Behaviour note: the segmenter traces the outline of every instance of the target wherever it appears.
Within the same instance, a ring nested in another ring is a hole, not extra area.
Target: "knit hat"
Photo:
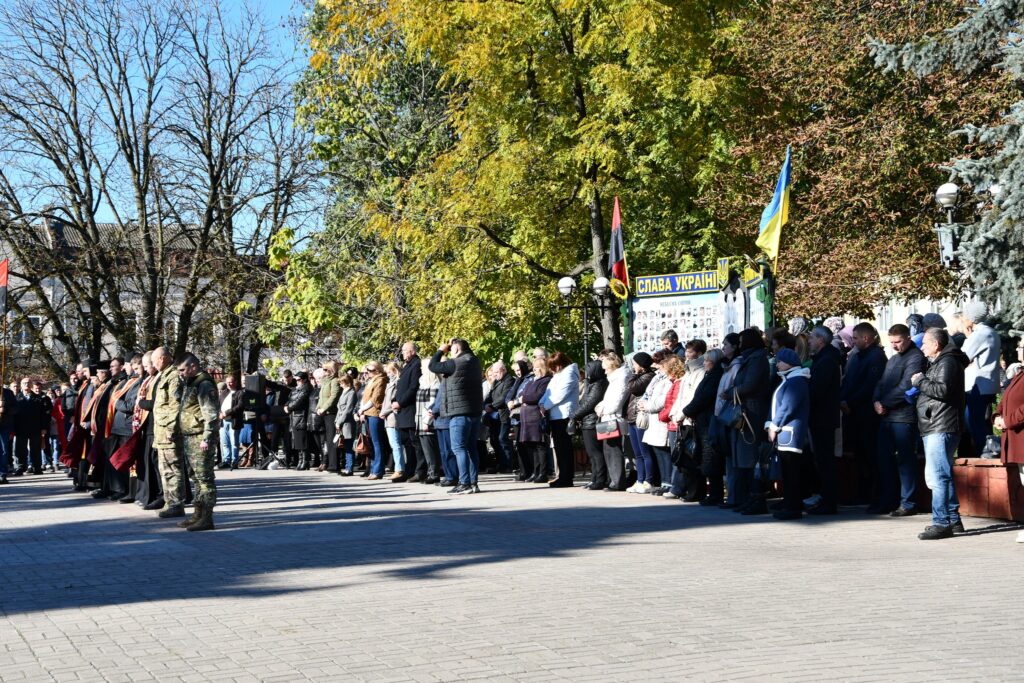
[[[946,328],[947,324],[943,317],[937,313],[928,313],[923,316],[924,329],[939,328]]]
[[[966,320],[972,322],[978,322],[983,320],[989,316],[989,310],[987,304],[980,301],[975,301],[966,305],[963,310],[962,317]]]
[[[836,316],[835,316],[824,319],[823,326],[830,330],[834,335],[838,335],[845,325],[843,318]]]
[[[645,370],[649,370],[653,364],[653,360],[650,354],[641,351],[633,354],[632,359],[633,362],[641,367]]]
[[[788,322],[788,326],[789,332],[795,336],[797,336],[808,330],[809,324],[806,318],[802,317],[793,317]]]
[[[784,363],[792,367],[799,367],[802,365],[798,355],[794,350],[787,348],[782,348],[775,354],[776,361]]]

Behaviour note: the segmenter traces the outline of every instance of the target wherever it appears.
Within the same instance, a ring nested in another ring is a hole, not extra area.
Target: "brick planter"
[[[1016,465],[1004,465],[999,459],[957,458],[954,462],[953,472],[955,485],[960,504],[960,511],[963,515],[1024,521],[1024,491]]]

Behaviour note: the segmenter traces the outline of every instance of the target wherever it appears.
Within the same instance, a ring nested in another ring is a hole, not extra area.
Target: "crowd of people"
[[[1024,399],[1019,362],[1001,362],[1002,340],[989,323],[987,307],[972,302],[961,315],[963,330],[950,333],[940,315],[916,316],[887,329],[888,356],[878,331],[868,322],[847,326],[837,317],[814,326],[801,318],[765,333],[755,327],[727,335],[719,349],[697,339],[682,343],[673,329],[661,334],[661,348],[623,356],[607,348],[581,368],[564,353],[537,348],[485,366],[464,339],[455,338],[424,358],[414,342],[405,343],[395,361],[346,368],[333,360],[312,371],[284,372],[278,383],[259,375],[226,377],[218,386],[192,354],[173,361],[165,349],[76,370],[70,384],[47,391],[44,384],[26,379],[2,393],[0,475],[6,475],[11,454],[18,465],[14,473],[52,471],[64,463],[76,489],[97,498],[137,504],[164,517],[184,517],[186,503],[194,503],[194,514],[180,525],[192,531],[212,529],[216,496],[214,468],[286,467],[389,482],[439,485],[453,495],[478,494],[480,472],[513,474],[516,480],[557,488],[573,486],[578,467],[590,472],[585,490],[642,494],[783,520],[838,513],[841,484],[838,458],[846,450],[854,454],[856,481],[845,482],[869,513],[902,517],[918,514],[917,484],[921,458],[932,502],[931,522],[918,536],[926,540],[947,538],[963,529],[952,469],[955,453],[1001,457],[1024,472]]]

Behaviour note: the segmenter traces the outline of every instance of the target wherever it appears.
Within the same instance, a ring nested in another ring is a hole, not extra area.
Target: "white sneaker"
[[[653,490],[653,486],[648,482],[644,482],[640,484],[641,488],[639,492],[645,494],[649,494]]]
[[[670,491],[670,490],[665,492],[662,496],[662,498],[667,499],[677,499],[680,497]]]
[[[637,482],[632,486],[626,489],[627,492],[634,493],[642,493],[642,482]]]
[[[803,501],[804,504],[808,509],[817,505],[821,502],[822,498],[820,494],[816,494]]]
[[[1016,538],[1016,542],[1019,543],[1024,543],[1024,531],[1021,531]]]

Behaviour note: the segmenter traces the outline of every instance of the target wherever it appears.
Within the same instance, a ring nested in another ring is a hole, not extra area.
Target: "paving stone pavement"
[[[97,502],[73,492],[62,474],[20,478],[0,491],[0,681],[279,681],[310,680],[418,681],[673,680],[1024,680],[1024,545],[1014,543],[1016,531],[989,520],[966,519],[969,534],[950,540],[924,543],[915,539],[927,518],[872,519],[851,509],[839,516],[783,523],[646,496],[516,484],[507,477],[483,477],[481,495],[449,496],[436,487],[371,482],[315,472],[218,472],[219,500],[215,532],[189,533],[134,506]]]

